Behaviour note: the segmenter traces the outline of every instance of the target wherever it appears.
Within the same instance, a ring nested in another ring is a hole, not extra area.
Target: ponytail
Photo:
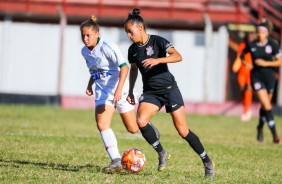
[[[91,27],[97,31],[99,31],[99,24],[97,23],[97,19],[98,20],[96,16],[92,15],[89,19],[83,22],[80,26],[80,30],[82,30],[83,27]]]
[[[142,17],[140,16],[141,10],[137,8],[134,8],[130,14],[129,12],[127,19],[125,20],[125,24],[129,22],[133,23],[132,24],[136,23],[138,24],[142,24],[144,27],[145,30],[145,23]]]

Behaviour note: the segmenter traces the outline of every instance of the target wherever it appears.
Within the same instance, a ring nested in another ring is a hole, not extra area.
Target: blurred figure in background
[[[251,119],[252,115],[251,107],[252,101],[252,95],[251,78],[250,74],[253,67],[251,55],[251,53],[246,53],[244,56],[244,60],[240,60],[240,56],[247,44],[255,40],[255,33],[251,32],[250,32],[245,35],[244,41],[239,44],[239,47],[237,51],[237,56],[235,61],[233,64],[232,68],[233,72],[237,73],[237,78],[241,93],[242,102],[243,108],[243,112],[241,116],[241,121],[246,122],[247,122]]]
[[[259,116],[259,123],[257,127],[257,140],[262,143],[263,140],[263,128],[265,121],[266,121],[271,131],[273,138],[273,143],[279,143],[280,139],[277,133],[275,123],[271,102],[275,86],[275,68],[282,66],[282,54],[280,50],[278,45],[272,40],[268,38],[269,32],[266,24],[263,23],[257,26],[257,40],[254,41],[248,44],[241,54],[241,59],[244,60],[244,56],[249,52],[251,53],[253,64],[253,68],[251,72],[251,82],[254,92],[258,98],[261,105]]]

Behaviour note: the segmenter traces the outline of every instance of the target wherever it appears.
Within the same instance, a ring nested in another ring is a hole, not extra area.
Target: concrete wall
[[[0,23],[0,93],[46,95],[58,95],[58,79],[60,43],[60,26],[52,24],[18,23],[7,20]],[[169,64],[169,68],[176,78],[185,101],[202,102],[224,102],[225,96],[225,92],[227,49],[227,44],[228,34],[225,27],[221,27],[218,32],[212,34],[212,47],[208,63],[205,58],[204,32],[172,30],[163,30],[147,29],[148,34],[158,34],[165,37],[173,43],[175,47],[183,56],[183,61],[179,63]],[[62,80],[62,94],[69,96],[85,96],[85,90],[89,77],[88,71],[80,52],[83,45],[80,38],[79,26],[70,25],[66,27],[64,37]],[[105,40],[116,43],[120,48],[126,59],[127,57],[127,50],[130,44],[123,29],[114,27],[101,27],[101,35]],[[142,93],[142,87],[141,76],[139,76],[136,86],[137,92]],[[207,70],[203,69],[207,66]]]

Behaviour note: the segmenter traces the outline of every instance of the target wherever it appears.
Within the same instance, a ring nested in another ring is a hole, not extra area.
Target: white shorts
[[[123,98],[120,100],[115,104],[113,104],[113,100],[97,100],[95,101],[95,105],[96,107],[100,105],[105,105],[103,104],[109,105],[116,109],[120,113],[124,113],[130,111],[134,109],[134,105],[130,104],[125,98]]]

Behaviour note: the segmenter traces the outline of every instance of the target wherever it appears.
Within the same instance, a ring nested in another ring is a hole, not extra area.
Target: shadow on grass
[[[89,169],[93,172],[101,172],[101,167],[96,165],[89,164],[83,165],[72,165],[68,164],[52,163],[35,162],[23,160],[6,160],[0,159],[0,167],[12,167],[19,168],[21,164],[22,165],[32,165],[37,166],[44,169],[48,169],[59,170],[64,171],[77,172],[83,169]]]

